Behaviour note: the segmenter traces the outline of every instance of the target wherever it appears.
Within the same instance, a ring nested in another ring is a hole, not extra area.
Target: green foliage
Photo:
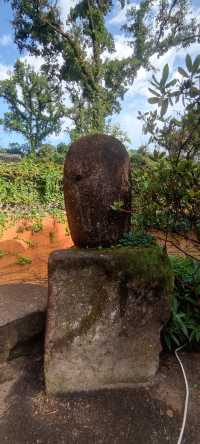
[[[42,231],[43,227],[42,223],[41,223],[37,222],[39,223],[34,223],[31,227],[31,229],[32,233],[36,233]]]
[[[120,200],[118,201],[114,201],[112,206],[111,204],[111,209],[115,211],[123,211],[124,203],[124,201]]]
[[[174,231],[183,233],[191,230],[193,226],[197,228],[200,218],[200,189],[199,185],[200,173],[200,164],[195,161],[184,159],[180,159],[176,167],[172,161],[167,157],[148,154],[143,155],[132,157],[132,205],[133,211],[132,218],[134,227],[139,230],[151,227],[157,228],[166,231]]]
[[[31,212],[37,212],[37,208],[44,207],[64,209],[63,186],[63,167],[52,162],[45,163],[29,158],[24,158],[22,161],[16,164],[12,164],[0,163],[0,183],[1,205],[5,207],[14,207],[28,208],[29,206]],[[35,217],[37,214],[31,214]]]
[[[16,264],[20,265],[24,265],[31,264],[32,262],[32,261],[29,257],[23,256],[19,256],[17,259]]]
[[[164,329],[163,335],[165,343],[169,349],[176,348],[176,347],[185,343],[192,344],[200,343],[200,262],[186,258],[171,256],[170,259],[175,276],[175,283],[173,297],[171,303],[171,317]]]
[[[0,258],[4,257],[6,253],[5,252],[4,250],[0,249]]]
[[[6,214],[2,211],[0,211],[0,236],[1,236],[3,232],[6,225],[7,219],[7,214]]]
[[[179,80],[175,78],[168,82],[169,72],[169,68],[168,63],[164,66],[160,82],[156,78],[154,74],[152,78],[151,84],[155,89],[149,88],[149,90],[154,96],[149,99],[149,103],[153,104],[157,104],[160,109],[160,116],[161,118],[166,114],[169,104],[173,105],[174,101],[177,103],[181,97],[184,98],[184,103],[187,102],[188,104],[188,110],[192,108],[198,104],[198,98],[200,94],[199,81],[200,83],[200,55],[197,55],[193,62],[191,57],[188,53],[185,60],[186,68],[179,67],[178,70],[179,73],[183,79]],[[180,128],[181,122],[174,120],[178,127]]]
[[[187,13],[189,9],[187,0],[178,0],[174,2],[161,2],[157,0],[141,0],[137,6],[130,6],[127,17],[127,23],[123,30],[129,37],[133,51],[131,57],[125,57],[119,60],[115,55],[115,44],[114,37],[108,29],[106,23],[107,15],[113,12],[117,2],[110,0],[101,1],[95,0],[80,0],[71,9],[66,21],[67,25],[66,31],[58,5],[50,0],[37,1],[33,0],[9,0],[14,13],[13,23],[15,34],[15,40],[21,50],[25,48],[35,55],[43,55],[45,62],[43,68],[48,77],[64,80],[72,104],[68,111],[68,117],[74,122],[74,127],[71,132],[71,139],[74,140],[81,135],[93,132],[102,132],[105,126],[106,118],[121,110],[121,101],[130,84],[133,82],[140,67],[151,68],[150,57],[154,54],[164,54],[170,47],[182,45],[187,46],[199,38],[199,24],[195,18],[188,19]],[[58,57],[63,60],[62,66],[58,68]],[[121,1],[121,8],[125,6],[126,1]]]
[[[58,133],[61,127],[61,120],[65,115],[65,108],[62,102],[62,93],[59,82],[48,80],[46,75],[37,73],[28,65],[18,60],[14,67],[14,71],[8,79],[0,81],[0,96],[8,103],[9,111],[4,114],[4,118],[0,120],[6,130],[18,132],[24,136],[28,143],[28,148],[30,152],[34,152],[38,150],[43,140],[49,135],[53,133]]]
[[[126,247],[131,246],[148,246],[156,243],[155,237],[150,234],[144,233],[131,232],[126,234],[125,234],[122,239],[119,240],[118,245]]]
[[[150,134],[150,141],[156,148],[153,154],[143,156],[143,165],[133,170],[133,187],[136,191],[134,202],[137,214],[141,214],[147,224],[156,226],[166,231],[175,230],[187,231],[193,227],[198,227],[200,219],[200,165],[199,161],[200,149],[200,107],[199,103],[200,95],[199,83],[200,79],[200,57],[198,56],[192,61],[191,57],[186,55],[186,69],[178,69],[184,80],[174,79],[168,81],[169,71],[167,64],[163,69],[160,81],[153,75],[151,84],[155,89],[150,88],[150,92],[155,95],[149,101],[159,108],[155,111],[138,115],[144,122],[144,131]],[[164,117],[169,104],[174,105],[181,97],[184,107],[184,114],[180,117]],[[145,195],[146,209],[141,203]]]

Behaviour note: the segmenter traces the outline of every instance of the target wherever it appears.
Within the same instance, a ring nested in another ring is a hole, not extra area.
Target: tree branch
[[[88,68],[87,64],[86,64],[81,55],[81,49],[79,45],[73,40],[71,36],[68,32],[64,32],[63,30],[52,24],[47,20],[43,18],[43,22],[49,26],[52,29],[59,34],[65,39],[67,40],[74,52],[74,54],[76,58],[80,65],[85,81],[85,86],[92,90],[90,91],[95,91],[96,89],[96,85],[93,77],[92,74]]]

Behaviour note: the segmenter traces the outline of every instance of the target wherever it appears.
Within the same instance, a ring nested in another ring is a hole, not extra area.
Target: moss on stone
[[[170,292],[173,287],[173,274],[171,265],[168,257],[158,244],[146,247],[142,246],[132,247],[116,247],[98,250],[99,256],[100,254],[111,256],[112,266],[112,271],[120,277],[129,278],[134,277],[138,280],[148,284],[149,283],[157,281],[162,281]]]
[[[79,267],[83,268],[91,265],[102,268],[108,276],[109,274],[112,281],[122,287],[124,300],[118,300],[123,313],[123,302],[126,306],[127,290],[126,284],[128,280],[134,280],[138,285],[149,289],[158,287],[165,300],[169,301],[173,287],[173,275],[171,265],[168,257],[158,245],[152,245],[147,247],[142,246],[132,247],[115,247],[104,249],[86,249],[88,250],[78,249],[74,250],[69,253],[73,259],[71,263],[75,266],[74,258],[78,256],[80,260],[78,263]],[[65,337],[57,341],[56,347],[66,345],[67,342],[71,343],[76,337],[86,335],[91,328],[101,317],[104,311],[109,295],[105,289],[101,289],[91,301],[92,308],[89,314],[84,316],[77,327],[66,332]],[[98,281],[94,287],[98,286]],[[93,279],[95,279],[95,272]],[[119,296],[121,297],[119,289]]]

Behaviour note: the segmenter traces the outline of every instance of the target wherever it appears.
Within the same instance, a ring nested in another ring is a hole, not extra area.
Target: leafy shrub
[[[3,212],[0,211],[0,237],[6,225],[7,219],[7,215]]]
[[[62,166],[51,162],[46,163],[29,158],[25,158],[16,164],[7,164],[0,161],[0,183],[1,205],[8,206],[16,206],[23,205],[29,207],[33,205],[49,205],[61,208],[64,208],[63,189],[63,171]]]
[[[130,232],[126,234],[125,234],[122,239],[119,240],[118,244],[121,246],[137,246],[141,245],[143,246],[147,246],[151,245],[155,243],[155,237],[150,234],[142,233],[138,233]]]
[[[149,227],[153,227],[165,231],[169,231],[183,233],[190,231],[193,227],[197,227],[199,222],[200,206],[200,189],[199,185],[200,173],[200,163],[190,160],[182,159],[181,158],[174,174],[174,166],[170,159],[164,157],[152,159],[151,155],[147,153],[140,155],[142,161],[140,163],[135,156],[132,160],[132,202],[133,214],[132,219],[134,228],[138,230],[144,230]]]
[[[171,256],[170,259],[175,276],[175,283],[173,296],[171,302],[171,317],[164,329],[163,334],[164,341],[169,350],[185,343],[191,344],[200,343],[200,262],[186,258]]]

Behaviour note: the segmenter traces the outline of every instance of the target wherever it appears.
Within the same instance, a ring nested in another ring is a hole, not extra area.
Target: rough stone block
[[[84,250],[80,249],[62,250],[52,253],[49,259],[49,287],[45,347],[45,378],[47,394],[60,394],[77,391],[85,391],[106,388],[129,386],[136,383],[144,383],[150,381],[156,373],[159,364],[160,342],[160,328],[169,315],[169,300],[172,287],[172,276],[168,259],[157,245],[149,247],[117,248],[102,250]]]

